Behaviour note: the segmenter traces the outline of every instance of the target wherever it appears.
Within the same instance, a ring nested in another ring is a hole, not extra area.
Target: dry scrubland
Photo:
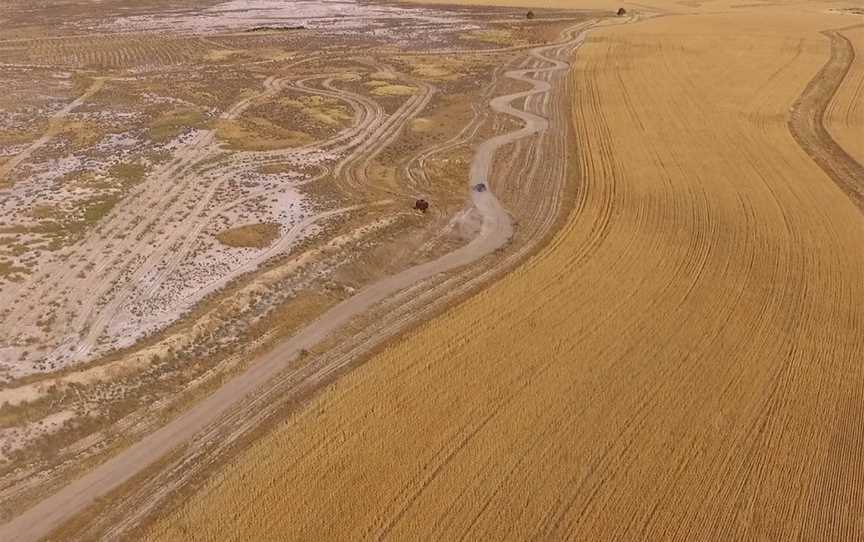
[[[322,394],[312,405],[253,446],[150,532],[151,539],[269,539],[428,538],[654,539],[859,539],[864,536],[864,472],[861,468],[864,340],[864,219],[861,212],[796,142],[787,125],[790,108],[830,55],[830,41],[819,31],[861,23],[860,18],[829,13],[830,4],[737,5],[692,2],[658,5],[678,14],[593,31],[572,67],[574,127],[582,176],[574,209],[566,225],[541,253],[488,290],[415,331]],[[828,128],[851,155],[861,158],[861,28],[846,32],[860,54],[827,114]]]

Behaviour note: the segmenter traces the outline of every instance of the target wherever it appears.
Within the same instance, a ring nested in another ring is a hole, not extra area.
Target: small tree
[[[618,9],[617,14],[618,16],[622,16],[626,14],[626,12],[625,8],[622,7]]]
[[[526,15],[526,18],[530,20],[530,19],[534,19],[535,15],[534,15],[533,11],[529,10]]]
[[[413,208],[416,210],[419,210],[425,213],[429,207],[429,204],[427,200],[423,199],[417,199]]]

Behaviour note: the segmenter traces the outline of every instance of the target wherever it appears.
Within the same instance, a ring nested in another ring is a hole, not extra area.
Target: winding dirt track
[[[345,377],[301,413],[252,447],[151,531],[155,540],[331,539],[460,540],[864,540],[864,470],[861,463],[864,360],[864,216],[790,133],[789,110],[832,53],[820,32],[851,21],[808,4],[770,6],[687,3],[687,13],[594,32],[581,49],[572,71],[575,133],[582,176],[574,211],[553,240],[534,258],[475,297],[426,324]]]
[[[246,171],[274,161],[286,160],[313,149],[312,145],[293,149],[263,153],[226,153],[217,142],[213,130],[202,132],[177,150],[174,159],[154,172],[151,179],[127,198],[122,208],[113,212],[95,233],[64,251],[62,258],[92,264],[92,268],[79,269],[66,265],[58,269],[52,266],[36,273],[21,287],[2,292],[0,302],[11,308],[3,320],[20,328],[33,325],[40,318],[41,308],[23,301],[36,298],[62,306],[77,307],[63,321],[62,339],[48,357],[48,362],[68,358],[82,360],[91,354],[111,323],[128,304],[146,300],[184,259],[198,239],[198,234],[223,208],[207,211],[217,192],[231,179]],[[362,147],[392,137],[400,125],[387,117],[378,104],[354,93],[333,87],[329,79],[321,91],[305,86],[311,78],[293,83],[297,91],[331,97],[346,102],[355,113],[355,123],[328,140],[315,143],[314,150],[348,153],[337,166],[354,161],[364,152]],[[266,80],[261,91],[237,102],[221,115],[222,120],[236,119],[258,99],[277,94],[292,85],[291,79],[273,76]],[[105,80],[99,79],[87,92],[56,114],[48,133],[4,167],[10,167],[50,139],[64,116],[101,88]],[[127,236],[132,241],[117,243],[117,235]],[[295,62],[291,67],[314,60],[314,56]],[[144,278],[151,286],[142,291],[139,287]],[[237,275],[236,271],[221,278],[223,283]],[[173,223],[175,227],[161,228],[166,223]],[[412,115],[420,109],[413,104]],[[204,292],[203,287],[197,294],[198,300]]]
[[[831,54],[823,67],[810,82],[801,96],[794,105],[789,122],[790,131],[800,145],[822,169],[826,172],[860,209],[864,212],[864,167],[837,143],[825,127],[825,113],[847,75],[855,59],[855,50],[849,39],[836,29],[821,32],[831,41]]]
[[[471,188],[482,182],[491,188],[495,181],[489,177],[495,154],[502,147],[543,132],[549,124],[545,118],[513,107],[512,102],[548,92],[552,86],[546,81],[535,77],[567,69],[567,63],[544,56],[545,51],[562,49],[561,43],[533,49],[530,56],[548,66],[505,71],[505,77],[531,85],[531,89],[492,99],[489,106],[495,111],[513,116],[524,122],[524,126],[517,130],[490,138],[479,145],[471,165],[468,186],[472,204],[482,218],[481,230],[468,244],[432,261],[408,269],[363,288],[357,294],[335,306],[284,343],[280,344],[246,371],[228,382],[211,395],[166,425],[97,467],[4,525],[0,526],[0,539],[21,541],[38,540],[103,496],[123,483],[215,421],[240,401],[289,366],[302,350],[309,349],[356,317],[382,301],[418,283],[445,272],[466,266],[493,252],[507,243],[513,232],[510,216],[490,189],[481,192]],[[570,39],[564,46],[573,47],[580,45],[584,33],[569,33]],[[404,121],[412,118],[410,111],[419,111],[418,104],[413,104],[408,112],[398,117]],[[418,98],[420,105],[429,100],[427,92]]]

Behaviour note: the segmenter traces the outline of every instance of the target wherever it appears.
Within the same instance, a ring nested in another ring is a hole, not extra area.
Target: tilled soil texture
[[[15,3],[20,9],[3,12],[0,114],[0,515],[0,538],[36,539],[72,518],[60,539],[122,537],[175,492],[183,493],[266,421],[280,416],[353,367],[387,339],[474,292],[535,251],[561,219],[575,187],[566,155],[570,136],[567,64],[594,15],[550,10],[531,21],[519,9],[430,8],[258,0],[175,5],[157,0],[124,7],[122,1],[102,8],[79,3]],[[423,213],[413,208],[420,198],[431,204]]]

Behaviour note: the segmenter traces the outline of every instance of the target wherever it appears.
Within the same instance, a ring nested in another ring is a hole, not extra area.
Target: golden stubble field
[[[864,134],[861,129],[864,124],[864,53],[864,26],[858,26],[842,32],[856,54],[851,66],[833,101],[826,112],[827,128],[836,141],[860,163],[864,163]],[[864,17],[859,17],[859,22],[864,24]]]
[[[479,295],[416,330],[322,393],[311,405],[245,451],[186,502],[157,521],[148,534],[152,540],[217,539],[552,539],[604,540],[857,539],[864,536],[864,470],[862,466],[864,396],[864,216],[851,200],[794,140],[787,124],[791,107],[830,56],[830,42],[820,31],[859,24],[862,18],[828,12],[832,4],[665,4],[676,14],[594,30],[573,63],[573,122],[581,172],[577,199],[566,225],[536,257]],[[855,61],[826,115],[827,128],[850,155],[861,159],[860,59]],[[846,30],[860,57],[861,29]]]

